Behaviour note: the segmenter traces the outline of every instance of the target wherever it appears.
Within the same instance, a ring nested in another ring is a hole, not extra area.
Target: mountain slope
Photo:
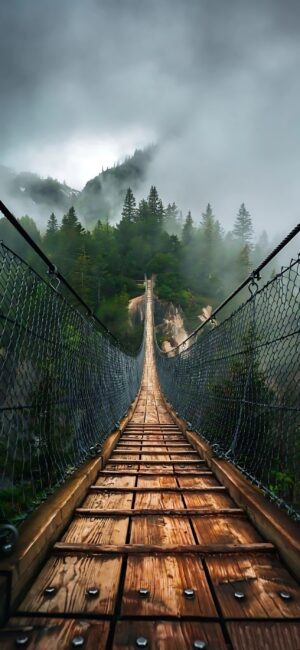
[[[27,214],[37,220],[40,227],[43,228],[52,211],[60,218],[73,205],[83,223],[88,227],[92,225],[98,220],[115,220],[119,217],[126,191],[129,186],[136,192],[145,179],[148,166],[153,156],[155,147],[151,146],[143,150],[136,150],[134,154],[123,162],[102,172],[88,182],[82,191],[78,191],[59,181],[50,177],[42,178],[37,174],[29,172],[16,173],[15,171],[0,164],[0,197],[17,216]]]

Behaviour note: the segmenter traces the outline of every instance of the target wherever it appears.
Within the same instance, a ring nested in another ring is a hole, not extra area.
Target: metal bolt
[[[136,645],[141,648],[146,648],[148,645],[148,639],[144,637],[138,637],[136,640]]]
[[[206,646],[207,647],[205,642],[202,640],[195,640],[193,644],[193,647],[199,650],[205,650]]]
[[[189,588],[184,589],[184,593],[183,591],[185,597],[191,599],[195,597],[195,593],[193,589]]]
[[[234,593],[234,597],[239,600],[241,600],[245,598],[245,594],[243,592],[237,591]]]
[[[92,597],[93,598],[99,595],[99,589],[95,587],[89,587],[86,592],[86,596]]]
[[[139,591],[139,595],[144,598],[148,596],[149,594],[150,593],[148,588],[140,588]]]
[[[290,600],[292,597],[290,593],[285,591],[280,591],[279,593],[280,597],[284,600]]]
[[[16,638],[16,642],[15,642],[17,646],[26,646],[30,640],[28,636],[21,636]]]
[[[72,639],[72,646],[75,647],[82,647],[85,643],[85,638],[79,634]]]
[[[48,587],[47,586],[44,590],[44,596],[53,596],[56,592],[57,591],[56,587],[52,586]]]

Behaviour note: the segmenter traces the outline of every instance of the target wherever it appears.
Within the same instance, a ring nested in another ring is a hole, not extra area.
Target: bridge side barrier
[[[223,305],[231,306],[227,299],[212,315],[209,319],[177,347],[167,352],[162,352],[156,342],[155,350],[157,367],[160,384],[166,398],[194,432],[210,445],[216,457],[223,458],[231,462],[262,490],[267,497],[286,510],[293,518],[300,518],[300,399],[299,365],[300,351],[299,341],[300,327],[300,257],[299,255],[260,288],[257,282],[259,275],[254,272],[250,277],[250,294],[248,299],[221,321]],[[299,225],[293,232],[293,236],[300,231]],[[231,297],[238,295],[236,290]]]
[[[5,245],[0,242],[0,515],[3,522],[19,523],[71,476],[82,463],[101,454],[102,445],[109,433],[115,429],[137,395],[143,367],[144,342],[136,356],[126,353],[108,331],[101,331],[91,311],[83,313],[73,307],[55,285],[58,278],[49,281],[37,273]],[[5,553],[5,545],[0,535],[0,545]]]

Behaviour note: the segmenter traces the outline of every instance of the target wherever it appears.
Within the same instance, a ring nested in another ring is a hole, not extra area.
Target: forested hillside
[[[155,290],[159,298],[175,303],[183,308],[186,329],[190,331],[198,325],[200,311],[208,305],[216,306],[236,284],[246,276],[251,266],[267,252],[268,245],[266,235],[254,247],[251,217],[243,203],[239,209],[232,232],[225,234],[209,203],[195,224],[190,211],[184,218],[175,203],[164,206],[155,187],[152,186],[148,197],[137,205],[133,192],[128,187],[119,223],[114,226],[100,219],[90,231],[83,228],[73,206],[68,210],[60,222],[53,212],[48,221],[46,233],[41,235],[34,221],[26,215],[19,220],[83,298],[121,341],[136,347],[141,335],[141,328],[134,329],[128,319],[128,300],[141,293],[144,274],[156,274]],[[0,219],[0,238],[36,268],[37,262],[27,245],[5,220]]]

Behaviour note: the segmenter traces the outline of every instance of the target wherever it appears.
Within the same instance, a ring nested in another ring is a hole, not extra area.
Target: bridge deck
[[[161,396],[154,364],[151,319],[151,294],[149,289],[147,308],[147,324],[146,361],[139,399],[133,416],[105,468],[101,471],[59,543],[55,545],[46,564],[25,597],[10,625],[16,626],[1,646],[5,649],[14,648],[28,637],[26,648],[48,649],[80,647],[102,650],[140,647],[164,650],[170,649],[205,648],[212,650],[295,650],[300,647],[300,589],[293,577],[280,561],[273,546],[263,539],[174,423]]]

